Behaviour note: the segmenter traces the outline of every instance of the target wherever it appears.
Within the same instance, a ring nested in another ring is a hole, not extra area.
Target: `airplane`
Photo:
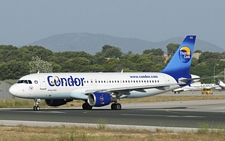
[[[192,84],[181,87],[173,90],[171,91],[175,93],[174,94],[186,91],[194,91],[201,90],[201,88],[200,87],[196,87],[197,84],[198,86],[201,85],[201,82],[195,82],[197,83],[192,83]]]
[[[223,89],[225,89],[225,83],[221,81],[221,80],[216,78],[216,83]]]
[[[217,87],[217,85],[213,84],[201,84],[201,82],[193,82],[195,83],[191,83],[190,85],[187,85],[183,87],[172,90],[173,93],[174,91],[174,94],[179,93],[185,91],[198,91],[204,89],[216,89]],[[200,79],[199,75],[198,78]]]
[[[192,58],[192,54],[194,51],[194,47],[196,36],[194,35],[187,35],[165,68],[160,72],[122,72],[100,73],[41,73],[31,74],[21,77],[18,82],[14,84],[10,87],[9,91],[13,96],[21,98],[30,99],[34,99],[34,103],[33,110],[38,112],[40,109],[39,105],[40,99],[44,99],[46,104],[49,106],[58,106],[66,104],[68,102],[75,100],[83,100],[84,102],[82,106],[83,110],[90,110],[94,107],[100,107],[108,105],[111,103],[111,110],[121,110],[123,106],[117,101],[122,98],[137,98],[151,96],[163,93],[186,85],[190,85],[192,81],[197,79],[193,77],[196,75],[189,74]]]

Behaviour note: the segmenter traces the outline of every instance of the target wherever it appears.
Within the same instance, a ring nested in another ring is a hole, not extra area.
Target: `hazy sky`
[[[57,34],[84,32],[91,33],[97,33],[111,35],[116,37],[137,38],[154,42],[164,40],[175,37],[183,37],[189,34],[196,34],[197,38],[214,44],[225,49],[224,43],[225,35],[225,0],[210,0],[206,1],[200,0],[0,0],[0,44],[11,44],[17,46],[25,45],[32,42]]]

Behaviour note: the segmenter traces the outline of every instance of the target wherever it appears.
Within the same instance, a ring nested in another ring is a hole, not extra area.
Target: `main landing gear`
[[[111,109],[114,110],[121,110],[122,107],[120,103],[114,103],[111,105]],[[85,104],[84,102],[82,106],[83,110],[92,110],[93,107],[91,105],[90,106],[88,102],[85,102]]]
[[[111,105],[111,109],[114,110],[121,110],[122,107],[120,103],[114,103]]]
[[[92,107],[89,103],[85,102],[82,106],[83,110],[92,110]]]
[[[40,103],[40,99],[34,99],[34,103],[33,110],[35,111],[39,111],[40,109],[39,105],[38,104]]]

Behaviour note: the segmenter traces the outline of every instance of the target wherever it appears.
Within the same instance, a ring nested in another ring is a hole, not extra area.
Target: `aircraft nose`
[[[16,96],[17,94],[17,89],[14,85],[10,87],[9,91],[12,95]]]

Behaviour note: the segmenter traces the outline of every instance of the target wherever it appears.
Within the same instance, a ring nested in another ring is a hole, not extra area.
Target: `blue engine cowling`
[[[112,101],[111,95],[109,93],[103,92],[95,92],[93,93],[88,95],[88,101],[89,105],[93,106],[98,107],[104,106],[110,104]]]

